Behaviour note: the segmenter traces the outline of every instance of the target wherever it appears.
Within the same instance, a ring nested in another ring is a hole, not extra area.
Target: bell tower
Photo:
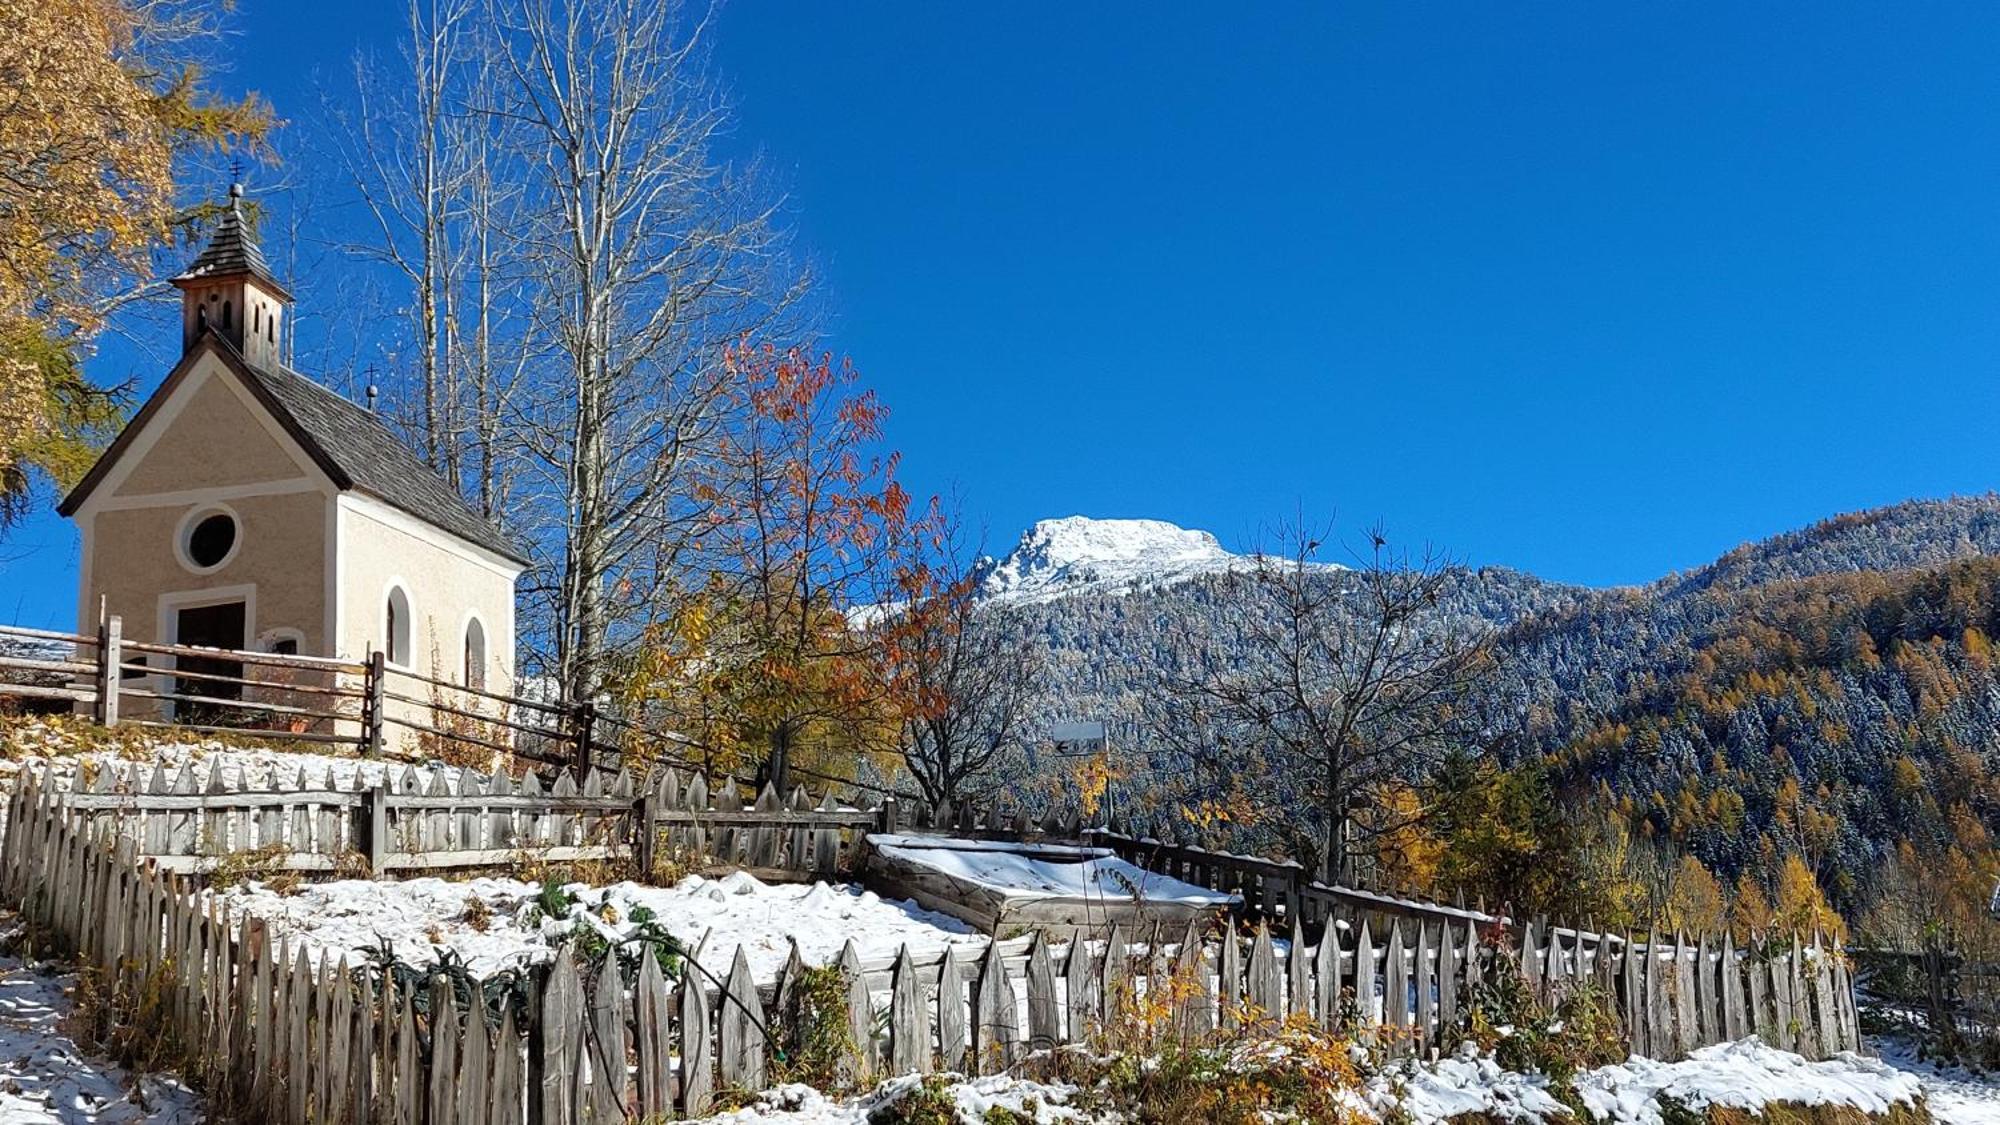
[[[231,343],[248,362],[259,367],[282,367],[285,353],[285,322],[293,298],[273,276],[241,212],[242,185],[230,185],[228,205],[203,252],[172,283],[183,292],[183,354],[195,344],[205,330],[212,330]]]

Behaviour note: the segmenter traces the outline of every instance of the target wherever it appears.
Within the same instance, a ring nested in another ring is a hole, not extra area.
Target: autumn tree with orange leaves
[[[740,422],[726,436],[698,498],[713,510],[702,548],[711,562],[706,583],[646,645],[627,694],[666,711],[717,773],[751,768],[784,791],[801,771],[820,779],[853,779],[856,758],[892,752],[903,708],[893,650],[898,632],[869,608],[905,602],[928,584],[927,569],[910,545],[926,540],[937,506],[915,505],[896,477],[898,454],[881,448],[887,410],[846,361],[747,342],[730,348],[725,362],[743,400]]]

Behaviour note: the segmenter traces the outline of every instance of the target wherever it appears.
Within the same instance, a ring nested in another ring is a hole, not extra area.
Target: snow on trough
[[[1153,902],[1173,902],[1196,906],[1225,906],[1240,900],[1240,896],[1210,890],[1140,868],[1114,856],[1108,848],[1037,844],[1031,849],[1005,842],[892,835],[870,835],[870,846],[885,856],[928,867],[953,880],[1013,898],[1062,897],[1114,901],[1140,897]]]
[[[915,955],[958,943],[983,948],[986,939],[958,920],[847,885],[771,885],[740,871],[716,880],[691,875],[670,889],[623,882],[600,888],[575,883],[563,888],[574,901],[561,917],[547,917],[535,902],[542,886],[503,877],[460,881],[426,878],[392,881],[347,880],[306,885],[286,896],[252,883],[222,893],[227,908],[267,919],[275,936],[293,935],[325,950],[358,955],[389,941],[400,959],[413,964],[428,964],[449,949],[475,974],[484,975],[548,958],[575,926],[584,925],[615,942],[632,936],[647,915],[690,949],[701,946],[700,963],[718,976],[727,972],[739,947],[759,982],[773,979],[786,960],[795,939],[807,964],[830,964],[851,937],[863,959],[891,957],[906,942]],[[466,919],[467,899],[477,897],[492,915],[483,932]]]

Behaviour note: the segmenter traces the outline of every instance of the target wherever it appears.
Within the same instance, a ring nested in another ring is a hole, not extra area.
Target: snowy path
[[[130,1074],[115,1065],[87,1054],[70,1039],[61,1026],[71,1008],[68,992],[75,977],[49,972],[14,957],[0,957],[0,1125],[190,1125],[203,1119],[199,1098],[174,1080],[151,1076],[141,1077],[135,1090]],[[11,929],[12,915],[3,917]]]
[[[1902,1040],[1879,1039],[1869,1043],[1884,1061],[1919,1078],[1923,1086],[1927,1104],[1934,1118],[1942,1125],[2000,1125],[2000,1074],[1979,1074],[1957,1067],[1942,1067],[1919,1060],[1910,1044]]]

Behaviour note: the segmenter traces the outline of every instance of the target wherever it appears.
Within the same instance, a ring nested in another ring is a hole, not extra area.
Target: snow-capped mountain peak
[[[1137,585],[1153,585],[1235,567],[1249,560],[1226,551],[1211,533],[1186,529],[1165,521],[1145,519],[1101,519],[1074,516],[1037,522],[1006,557],[988,565],[982,587],[985,597],[1010,601],[1035,601],[1091,590],[1112,590]]]

